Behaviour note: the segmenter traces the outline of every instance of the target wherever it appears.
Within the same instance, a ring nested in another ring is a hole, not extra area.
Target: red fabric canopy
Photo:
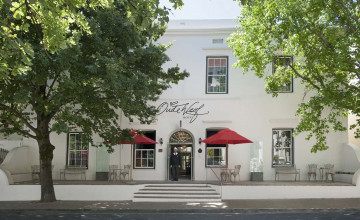
[[[121,144],[157,144],[159,143],[155,141],[134,131],[130,131],[130,132],[134,137],[133,136],[134,140],[133,142],[129,141],[130,142],[121,141]]]
[[[214,135],[210,136],[210,137],[203,140],[202,141],[203,143],[212,144],[236,144],[249,143],[253,143],[252,141],[240,135],[234,131],[229,129],[225,129],[225,130],[220,131]]]

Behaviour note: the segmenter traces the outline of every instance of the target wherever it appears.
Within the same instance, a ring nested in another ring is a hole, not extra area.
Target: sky
[[[240,13],[240,8],[237,1],[231,0],[183,0],[184,6],[179,10],[172,10],[172,14],[170,15],[170,19],[235,19]],[[169,7],[172,5],[166,0],[159,0],[164,5]]]

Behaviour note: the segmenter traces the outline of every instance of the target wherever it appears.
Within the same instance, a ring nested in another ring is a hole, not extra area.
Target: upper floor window
[[[228,93],[228,57],[207,57],[206,84],[206,93],[217,94],[224,94]]]
[[[292,132],[293,134],[293,129],[273,129],[272,132],[272,138],[273,156],[272,154],[273,161],[272,162],[273,166],[290,166],[294,165],[294,148],[293,139]]]
[[[83,134],[81,133],[69,133],[68,136],[68,152],[67,163],[68,167],[78,167],[87,168],[88,166],[89,143],[84,141]]]
[[[272,73],[274,74],[277,68],[281,66],[286,67],[292,64],[293,58],[292,56],[278,56],[274,58],[273,63],[273,69]],[[284,83],[282,87],[283,88],[279,88],[279,91],[276,92],[280,92],[289,93],[293,92],[293,77],[291,76],[288,83]]]

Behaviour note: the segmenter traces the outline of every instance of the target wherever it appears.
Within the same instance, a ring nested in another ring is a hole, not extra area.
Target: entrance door
[[[177,131],[170,137],[168,149],[168,180],[172,180],[172,172],[170,168],[170,155],[174,153],[174,148],[176,147],[181,158],[181,166],[179,170],[179,179],[184,180],[192,180],[193,178],[193,139],[189,132],[185,131]]]
[[[192,166],[192,145],[188,144],[187,145],[183,144],[185,145],[170,145],[171,153],[170,155],[173,154],[175,146],[178,150],[178,152],[181,158],[181,166],[179,170],[179,179],[187,180],[191,180]],[[171,169],[169,169],[169,175],[170,179],[174,179],[172,177]]]

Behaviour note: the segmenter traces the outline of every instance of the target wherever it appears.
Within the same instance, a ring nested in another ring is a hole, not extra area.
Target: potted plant
[[[279,156],[278,155],[274,155],[273,159],[278,165],[279,160]]]

